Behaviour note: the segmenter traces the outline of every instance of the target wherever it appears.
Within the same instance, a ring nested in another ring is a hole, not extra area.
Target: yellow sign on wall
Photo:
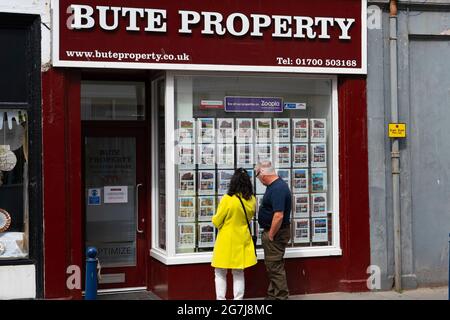
[[[404,123],[389,123],[389,137],[392,138],[406,138],[406,124]]]

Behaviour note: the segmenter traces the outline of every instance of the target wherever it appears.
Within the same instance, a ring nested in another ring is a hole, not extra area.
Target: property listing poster
[[[315,242],[328,242],[328,219],[326,218],[313,218],[312,221],[312,225],[313,234],[312,241]]]
[[[215,196],[199,196],[198,199],[198,220],[201,221],[211,221],[211,219],[215,212],[216,208],[215,200]]]
[[[178,120],[178,136],[177,134],[179,144],[194,144],[195,142],[195,120],[193,119],[184,119],[182,120]]]
[[[197,126],[198,128],[198,141],[199,143],[210,144],[215,142],[215,119],[213,118],[200,118],[199,117]]]
[[[198,224],[199,232],[198,247],[201,248],[205,248],[212,247],[214,246],[215,238],[215,234],[214,225],[211,223],[200,223]]]
[[[293,220],[294,226],[294,243],[309,243],[310,241],[310,220],[308,219],[295,219]]]
[[[179,198],[179,202],[178,219],[179,222],[184,221],[195,221],[196,203],[196,198],[192,196],[185,196]]]
[[[194,223],[178,223],[177,244],[177,248],[184,249],[191,249],[195,248],[196,224]]]
[[[295,142],[305,142],[307,143],[309,139],[309,123],[308,119],[292,119],[293,132],[293,136],[292,141]]]

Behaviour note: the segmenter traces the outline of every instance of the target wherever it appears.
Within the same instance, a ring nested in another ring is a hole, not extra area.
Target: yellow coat
[[[212,261],[211,265],[216,268],[233,269],[243,269],[255,265],[257,261],[255,254],[253,242],[249,231],[242,206],[236,195],[231,197],[226,193],[220,202],[216,213],[212,218],[213,223],[219,231],[217,237],[214,248]],[[255,214],[256,204],[256,200],[254,196],[248,201],[241,197],[247,212],[248,222],[252,219]]]

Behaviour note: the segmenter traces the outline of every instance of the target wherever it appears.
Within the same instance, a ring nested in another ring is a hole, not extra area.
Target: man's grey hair
[[[255,172],[259,170],[261,175],[276,175],[276,172],[273,166],[272,165],[271,161],[261,161],[263,162],[258,162],[255,167]]]

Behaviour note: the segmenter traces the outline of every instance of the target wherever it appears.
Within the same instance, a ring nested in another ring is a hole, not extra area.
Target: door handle
[[[144,185],[140,183],[136,185],[136,190],[135,199],[136,203],[135,207],[136,213],[136,229],[137,233],[142,234],[144,233],[144,230],[139,229],[139,188]]]

